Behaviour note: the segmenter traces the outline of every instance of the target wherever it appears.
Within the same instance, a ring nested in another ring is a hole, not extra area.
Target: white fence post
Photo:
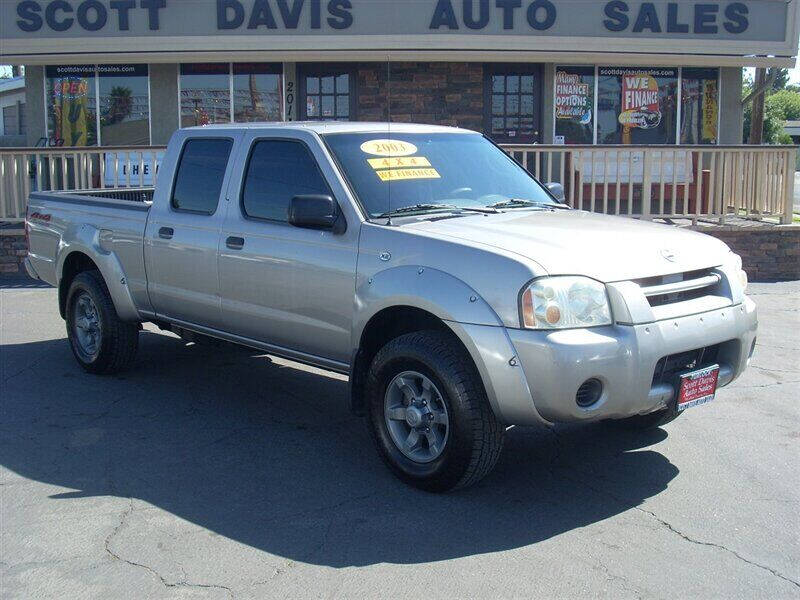
[[[643,168],[642,191],[642,212],[641,217],[645,220],[651,220],[652,179],[652,157],[653,151],[650,149],[645,149],[643,153]]]
[[[781,220],[781,224],[791,224],[793,220],[794,182],[795,178],[795,160],[796,148],[790,148],[785,150],[784,159],[784,186],[783,201],[784,205]]]

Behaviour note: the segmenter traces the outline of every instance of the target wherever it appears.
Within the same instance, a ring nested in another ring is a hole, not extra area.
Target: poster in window
[[[716,140],[718,136],[717,134],[718,116],[717,89],[717,80],[703,80],[702,113],[702,136],[704,140]]]
[[[618,118],[620,124],[628,131],[632,128],[651,129],[658,127],[662,118],[660,105],[658,84],[654,77],[645,72],[624,75],[622,79],[622,110]],[[623,131],[623,138],[627,135]]]
[[[683,68],[682,77],[681,144],[716,144],[718,139],[719,93],[719,86],[718,82],[719,72],[717,68]]]
[[[591,93],[590,85],[581,81],[580,75],[559,71],[556,77],[556,118],[575,120],[583,124],[587,124],[591,121],[592,113],[590,93]]]
[[[55,118],[58,128],[57,138],[63,140],[64,146],[86,146],[88,142],[88,117],[87,112],[88,80],[84,78],[75,78],[71,77],[61,79],[58,84],[54,109]]]
[[[594,67],[560,67],[556,70],[555,89],[555,105],[556,127],[555,136],[563,138],[566,144],[593,143],[594,73]]]
[[[649,67],[601,67],[599,71],[598,92],[598,142],[617,144],[674,144],[677,124],[677,69]]]
[[[94,91],[94,67],[86,66],[48,66],[46,70],[49,96],[50,134],[62,146],[86,146],[95,144],[96,134]]]

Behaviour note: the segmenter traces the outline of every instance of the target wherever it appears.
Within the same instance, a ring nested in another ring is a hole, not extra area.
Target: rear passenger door
[[[224,200],[237,138],[242,134],[212,131],[199,133],[183,139],[176,165],[163,165],[164,171],[174,173],[173,181],[160,181],[145,233],[145,259],[150,299],[156,313],[165,318],[216,328],[222,326],[217,259],[220,230],[225,214]]]
[[[226,331],[294,352],[303,360],[305,354],[346,364],[349,360],[351,327],[353,311],[358,231],[360,222],[354,208],[319,144],[314,138],[265,137],[256,130],[245,141],[248,159],[242,162],[242,173],[233,180],[242,182],[235,198],[232,192],[221,237],[219,262],[223,317]],[[346,231],[339,233],[298,228],[288,224],[288,210],[292,197],[306,194],[331,195],[336,199],[348,223]]]

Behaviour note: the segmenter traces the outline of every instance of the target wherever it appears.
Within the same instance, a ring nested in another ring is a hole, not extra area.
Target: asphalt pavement
[[[603,424],[511,429],[498,468],[477,487],[446,495],[432,495],[404,487],[380,462],[362,420],[349,415],[346,380],[339,376],[244,351],[192,345],[147,326],[134,370],[119,377],[85,375],[70,353],[54,290],[0,280],[0,598],[590,598],[800,598],[800,282],[750,286],[760,311],[760,336],[751,369],[709,404],[692,409],[662,430],[628,434]]]

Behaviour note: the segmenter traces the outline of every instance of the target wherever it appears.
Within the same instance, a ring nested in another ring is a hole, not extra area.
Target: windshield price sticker
[[[394,169],[375,171],[381,181],[387,182],[404,180],[425,179],[437,179],[441,177],[437,170],[433,168],[405,168],[401,169]]]
[[[417,151],[417,147],[413,144],[401,140],[383,139],[365,141],[360,147],[362,152],[375,156],[388,157],[400,157],[414,155]]]
[[[432,167],[430,161],[425,157],[411,156],[413,157],[405,157],[381,158],[367,159],[367,161],[373,169],[404,168]]]

